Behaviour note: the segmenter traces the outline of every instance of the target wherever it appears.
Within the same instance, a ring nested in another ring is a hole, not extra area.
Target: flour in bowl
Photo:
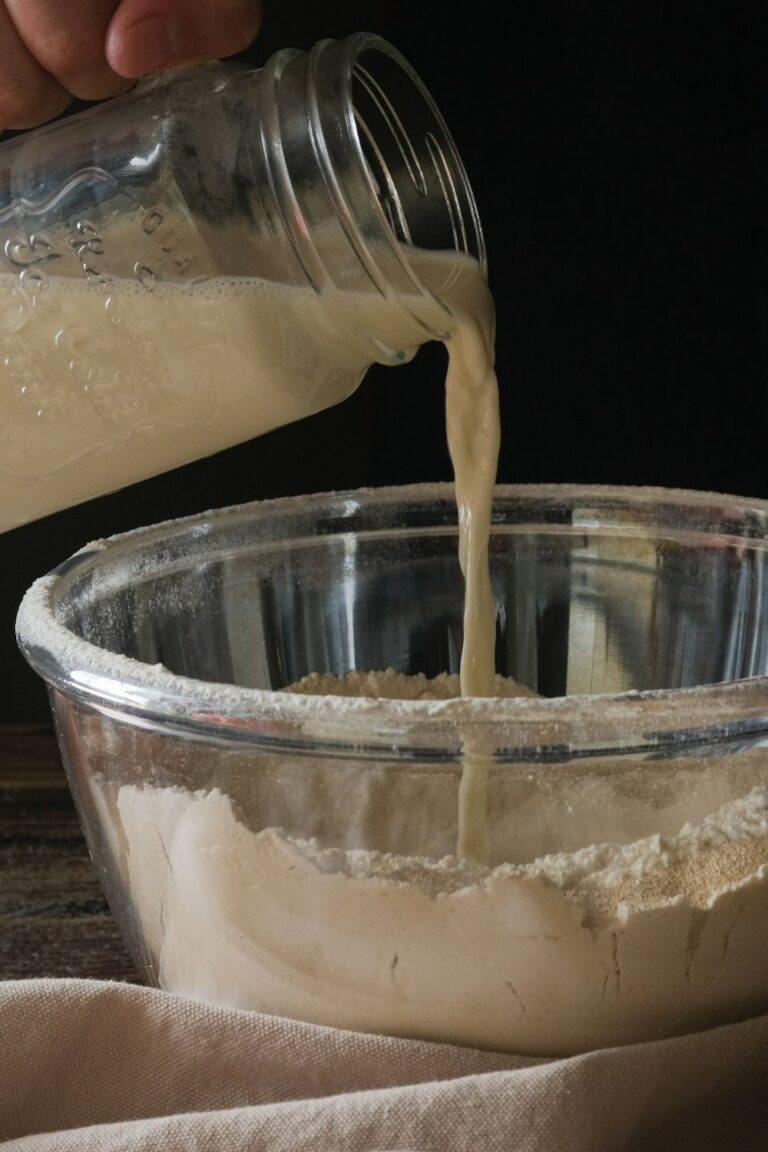
[[[462,862],[453,851],[459,773],[373,764],[369,775],[319,757],[286,767],[285,758],[265,759],[260,793],[97,782],[96,794],[119,870],[132,895],[148,954],[161,987],[204,1000],[347,1028],[430,1039],[537,1055],[565,1054],[699,1029],[765,1011],[765,961],[768,937],[768,766],[758,749],[724,758],[690,757],[670,763],[645,759],[613,771],[554,771],[546,779],[500,764],[489,776],[490,864]],[[430,681],[379,674],[348,677],[344,689],[429,699]],[[330,683],[314,677],[303,689],[320,691]],[[611,843],[594,839],[605,828],[616,829]],[[457,687],[440,677],[434,695]],[[248,807],[254,793],[261,796],[257,809]]]

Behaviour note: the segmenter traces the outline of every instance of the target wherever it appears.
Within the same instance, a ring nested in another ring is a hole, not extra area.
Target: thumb
[[[261,26],[261,0],[121,0],[107,30],[105,49],[109,65],[118,75],[133,79],[150,72],[162,71],[195,60],[220,58],[247,49]]]

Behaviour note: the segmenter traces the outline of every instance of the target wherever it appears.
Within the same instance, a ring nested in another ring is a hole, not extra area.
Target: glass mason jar
[[[281,50],[260,70],[219,62],[143,81],[130,94],[10,141],[0,148],[0,531],[223,449],[338,402],[355,390],[370,363],[401,364],[426,340],[444,338],[454,325],[441,289],[470,258],[484,265],[484,245],[476,205],[454,142],[423,83],[392,45],[364,32],[339,41],[323,40],[310,51]]]

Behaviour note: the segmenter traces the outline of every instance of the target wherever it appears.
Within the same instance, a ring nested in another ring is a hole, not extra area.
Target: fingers
[[[0,130],[28,128],[52,118],[65,109],[73,96],[86,100],[99,100],[125,91],[135,77],[201,58],[219,58],[244,50],[256,36],[261,22],[261,0],[30,0],[0,0]]]
[[[55,116],[67,106],[71,98],[61,85],[38,63],[23,42],[6,8],[0,4],[0,130],[28,128]]]
[[[110,67],[121,76],[135,78],[150,72],[159,71],[194,60],[220,58],[246,49],[255,37],[261,24],[261,0],[122,0],[109,27],[106,43],[106,54]]]
[[[120,0],[65,0],[64,5],[61,0],[4,0],[5,6],[13,21],[19,36],[39,64],[63,89],[82,100],[96,100],[115,95],[129,87],[123,78],[115,74],[107,64],[104,47],[107,29]]]

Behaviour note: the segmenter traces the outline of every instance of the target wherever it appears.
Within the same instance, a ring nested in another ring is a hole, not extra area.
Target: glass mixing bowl
[[[94,862],[141,975],[150,983],[204,1000],[348,1028],[536,1054],[564,1054],[700,1029],[768,1011],[768,502],[685,491],[555,486],[498,488],[489,550],[497,611],[496,668],[541,695],[506,699],[427,699],[425,679],[458,671],[463,597],[452,486],[434,485],[301,497],[219,510],[90,544],[29,589],[18,614],[19,646],[49,687],[61,752]],[[381,699],[393,676],[361,678],[363,697],[300,693],[289,686],[309,675],[390,670],[410,675],[410,699]],[[474,810],[489,846],[486,860],[457,858],[457,827],[470,776]]]

